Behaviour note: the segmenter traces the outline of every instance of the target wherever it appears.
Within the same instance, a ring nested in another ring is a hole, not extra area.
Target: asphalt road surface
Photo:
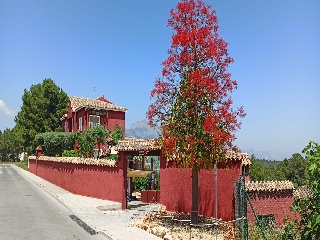
[[[87,229],[84,223],[80,220],[69,210],[57,200],[36,185],[28,179],[21,175],[13,168],[9,165],[4,165],[0,164],[0,240],[58,240],[69,240],[73,239],[90,240],[101,240],[107,238],[98,234],[93,229]]]

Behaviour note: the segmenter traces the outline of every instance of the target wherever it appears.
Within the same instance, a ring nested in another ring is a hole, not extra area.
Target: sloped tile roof
[[[159,150],[162,148],[161,147],[155,139],[148,140],[131,138],[126,138],[126,139],[119,141],[117,145],[115,148],[116,151],[142,151],[147,150],[145,151]],[[232,151],[228,151],[227,154],[227,159],[235,161],[242,161],[243,166],[244,165],[250,165],[251,163],[250,158],[249,160],[248,154],[244,153],[239,153]]]
[[[290,190],[294,190],[294,186],[292,182],[290,181],[251,181],[253,182],[248,182],[247,186],[246,186],[248,191],[279,191]]]
[[[127,109],[123,107],[117,106],[116,105],[112,103],[107,101],[103,101],[95,99],[86,98],[80,97],[72,96],[68,99],[70,99],[72,111],[76,111],[83,107],[97,108],[100,109],[108,109],[112,110],[121,111],[125,112]]]
[[[65,163],[80,164],[93,165],[102,166],[117,167],[116,162],[115,160],[103,159],[88,158],[72,157],[56,157],[44,156],[40,156],[37,160],[46,161],[58,162]],[[29,156],[29,160],[30,159],[36,160],[36,156]]]
[[[117,146],[115,146],[115,150],[118,151],[141,151],[148,150],[146,151],[156,150],[160,150],[161,148],[157,141],[153,139],[149,140],[139,139],[131,138],[127,138],[118,142]]]
[[[251,162],[249,158],[247,153],[241,153],[233,151],[228,151],[226,155],[226,158],[229,160],[237,161],[241,161],[243,165],[251,165]]]

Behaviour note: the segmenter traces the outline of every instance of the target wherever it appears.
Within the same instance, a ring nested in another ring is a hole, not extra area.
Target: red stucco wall
[[[107,114],[108,120],[107,118],[107,122],[108,130],[109,128],[112,132],[114,130],[116,125],[117,125],[121,126],[125,131],[125,112],[115,111],[108,111]]]
[[[166,206],[167,210],[172,211],[187,212],[191,212],[191,199],[192,193],[191,183],[192,169],[182,169],[171,167],[161,168],[160,173],[160,190],[161,192],[160,203]],[[218,164],[218,218],[225,220],[234,220],[234,182],[237,181],[241,173],[241,162],[230,162],[228,166],[222,164]],[[209,216],[215,217],[215,188],[214,169],[210,170],[200,170],[199,175],[199,214]]]
[[[156,190],[143,190],[139,191],[141,192],[141,202],[148,203],[158,203],[160,200],[160,191]]]
[[[33,173],[34,174],[36,174],[36,160],[28,160],[29,162],[29,166],[28,167],[29,171]]]
[[[71,119],[72,117],[72,113],[71,102],[69,101],[68,105],[67,118],[67,119]]]
[[[287,215],[291,221],[294,216],[290,210],[292,204],[294,199],[293,194],[293,190],[287,190],[285,191],[255,191],[249,193],[250,198],[255,211],[259,215],[270,215],[270,214],[274,215],[277,224],[282,225],[284,220]],[[254,222],[255,218],[249,204],[247,205],[248,212],[248,217],[249,221]]]
[[[82,129],[88,128],[88,124],[87,113],[83,107],[82,109],[81,109],[75,113],[74,112],[76,119],[76,126],[74,127],[78,127],[73,131],[78,131],[79,127],[79,118],[82,117]]]
[[[123,171],[118,167],[95,166],[91,165],[61,163],[57,162],[43,161],[38,161],[37,175],[40,177],[73,193],[86,196],[104,199],[120,202],[122,201],[123,179]],[[36,173],[35,160],[29,160],[29,171],[35,174]]]

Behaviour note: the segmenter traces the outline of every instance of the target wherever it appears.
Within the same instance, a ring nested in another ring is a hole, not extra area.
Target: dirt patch
[[[216,219],[202,216],[199,216],[199,226],[190,226],[190,214],[169,212],[165,210],[163,206],[161,206],[157,212],[149,212],[145,214],[143,218],[133,219],[130,226],[138,227],[159,237],[166,240],[185,240],[190,239],[194,240],[203,239],[216,239],[220,240],[225,239],[230,240],[234,240],[238,239],[238,235],[237,228],[234,223],[230,223],[218,221]]]

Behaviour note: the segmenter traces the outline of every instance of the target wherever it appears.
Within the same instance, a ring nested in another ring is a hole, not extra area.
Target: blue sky
[[[22,102],[21,97],[25,88],[29,89],[32,84],[41,83],[44,78],[50,78],[70,96],[97,98],[103,95],[109,100],[116,104],[127,108],[126,121],[127,128],[136,121],[144,119],[150,100],[149,94],[155,80],[161,73],[161,63],[167,56],[172,30],[166,27],[170,9],[175,7],[178,1],[135,1],[123,0],[113,1],[95,0],[91,1],[59,0],[51,1],[31,0],[27,1],[9,0],[0,0],[0,130],[14,127],[14,116],[20,109]],[[220,33],[229,44],[229,54],[236,60],[229,70],[240,86],[232,95],[236,106],[243,105],[247,113],[241,128],[237,133],[237,143],[240,148],[266,151],[280,159],[301,151],[310,140],[320,141],[320,14],[320,0],[302,1],[289,0],[247,1],[218,1],[208,0],[204,2],[213,6],[217,13],[220,27]]]

